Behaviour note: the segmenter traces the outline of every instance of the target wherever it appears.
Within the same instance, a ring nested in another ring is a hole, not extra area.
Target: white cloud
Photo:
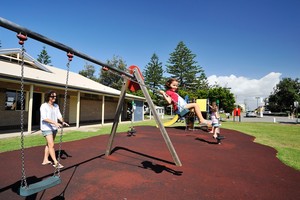
[[[273,92],[273,88],[280,82],[281,73],[271,72],[265,76],[260,79],[250,79],[246,77],[240,76],[242,77],[236,77],[235,75],[225,76],[219,76],[213,75],[208,77],[208,81],[211,86],[217,84],[222,87],[226,87],[231,88],[230,91],[234,94],[236,98],[236,102],[239,104],[246,104],[248,109],[252,109],[256,108],[257,104],[262,105],[263,101],[262,102],[263,98],[267,97]],[[260,99],[256,99],[256,97],[260,97]]]

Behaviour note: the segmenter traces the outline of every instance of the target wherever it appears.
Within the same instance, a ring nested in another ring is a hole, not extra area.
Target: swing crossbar
[[[37,193],[44,190],[55,186],[61,183],[61,178],[58,176],[53,176],[33,184],[28,185],[28,187],[20,187],[19,190],[19,195],[24,197],[29,196],[33,194]]]
[[[133,75],[122,70],[118,68],[112,66],[108,64],[102,62],[85,54],[78,51],[70,47],[59,42],[55,41],[40,34],[32,31],[24,27],[18,25],[1,17],[0,18],[0,26],[1,26],[9,30],[16,32],[20,32],[27,35],[27,37],[29,37],[36,40],[49,45],[53,47],[61,50],[67,52],[74,53],[72,54],[81,58],[89,61],[103,67],[106,67],[120,74],[120,75],[124,75],[129,78],[133,79],[134,77]]]

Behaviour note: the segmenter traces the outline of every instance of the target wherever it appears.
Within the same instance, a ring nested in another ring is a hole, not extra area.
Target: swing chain
[[[66,83],[65,86],[64,100],[63,109],[62,118],[65,119],[66,108],[67,102],[68,83],[69,79],[70,63],[71,62],[73,58],[73,54],[69,52],[67,55],[68,57],[68,61],[66,65],[67,67]],[[63,129],[63,125],[62,125],[60,133],[60,139],[59,146],[58,156],[57,158],[59,164],[60,162],[61,153],[62,143]],[[56,168],[55,169],[54,175],[58,175],[56,176],[60,177],[60,167]]]
[[[21,114],[20,118],[21,126],[21,153],[22,167],[22,171],[21,186],[26,188],[28,187],[26,179],[25,166],[25,161],[24,142],[24,52],[25,54],[24,41],[28,40],[27,39],[27,36],[22,34],[23,33],[19,33],[17,36],[19,39],[19,43],[21,46],[21,68],[21,100],[20,98],[21,104]]]

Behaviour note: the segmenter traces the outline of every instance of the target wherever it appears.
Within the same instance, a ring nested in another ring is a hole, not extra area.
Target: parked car
[[[271,114],[271,111],[270,110],[266,110],[262,113],[266,115]]]
[[[257,117],[257,113],[256,115],[255,111],[247,111],[246,113],[246,117]]]

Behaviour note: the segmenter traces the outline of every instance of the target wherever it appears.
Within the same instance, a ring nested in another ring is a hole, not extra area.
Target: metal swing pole
[[[111,154],[112,146],[116,132],[118,126],[119,120],[119,118],[121,114],[124,100],[125,100],[126,92],[126,91],[128,87],[128,81],[125,77],[123,80],[123,85],[122,87],[120,96],[117,107],[113,124],[110,135],[109,140],[106,151],[106,156],[109,156]]]
[[[28,37],[49,45],[58,49],[62,50],[66,52],[69,52],[76,56],[94,63],[103,67],[106,67],[114,71],[124,75],[130,78],[134,78],[132,74],[126,72],[114,67],[109,65],[89,56],[74,49],[68,46],[48,38],[42,35],[32,31],[26,28],[16,24],[12,22],[1,17],[0,18],[0,26],[1,26],[7,29],[15,32],[18,33],[20,32]]]
[[[144,83],[142,78],[138,71],[136,67],[133,71],[133,74],[135,78],[135,80],[130,79],[130,82],[131,81],[139,85],[149,105],[157,124],[158,124],[159,128],[167,146],[176,165],[178,166],[182,166],[181,162],[169,137],[166,130],[159,117],[155,109],[154,103],[153,102],[148,92],[147,87]],[[123,85],[122,87],[120,96],[115,115],[113,126],[110,135],[109,140],[106,151],[106,156],[109,156],[111,153],[113,143],[119,121],[119,117],[121,113],[123,104],[122,103],[124,100],[127,88],[128,88],[129,82],[124,76],[123,79]]]
[[[150,109],[152,112],[156,122],[157,123],[161,133],[169,150],[174,161],[177,167],[178,166],[182,166],[182,164],[179,158],[171,141],[164,126],[159,117],[157,113],[153,102],[150,96],[141,76],[137,71],[137,69],[134,69],[134,74],[136,78],[145,97],[149,105]]]

